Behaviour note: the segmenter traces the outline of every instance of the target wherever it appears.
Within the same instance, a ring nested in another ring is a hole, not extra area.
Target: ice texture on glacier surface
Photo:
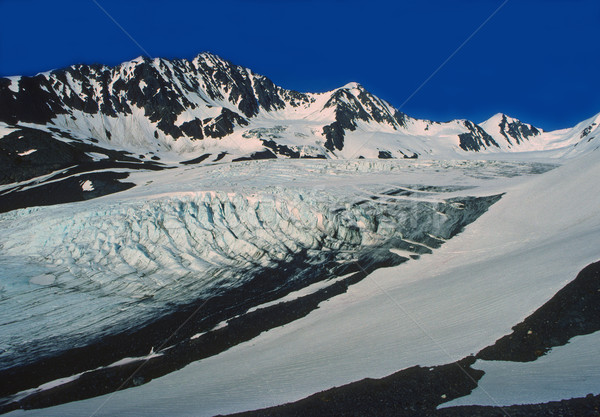
[[[489,195],[509,191],[486,215],[432,254],[394,268],[380,269],[344,294],[324,303],[305,318],[265,333],[255,339],[138,388],[113,394],[98,415],[143,411],[156,415],[168,413],[210,415],[282,403],[337,385],[370,376],[382,376],[414,364],[446,363],[449,358],[370,281],[374,280],[456,358],[475,351],[505,333],[528,312],[540,305],[562,285],[569,274],[592,259],[598,234],[592,207],[581,203],[599,194],[590,192],[596,185],[583,180],[594,176],[597,170],[575,166],[529,180],[518,176],[543,170],[538,164],[460,161],[382,161],[285,163],[261,161],[233,166],[206,167],[169,173],[169,177],[152,177],[152,185],[138,187],[120,197],[122,207],[139,199],[162,200],[168,189],[170,197],[196,195],[191,190],[220,188],[224,192],[270,190],[274,183],[292,193],[308,188],[317,191],[322,200],[337,202],[338,208],[393,189],[411,189],[414,194],[389,196],[406,201],[427,191],[422,198],[432,198],[442,192],[448,198],[464,195]],[[107,399],[102,397],[30,413],[34,415],[80,415],[83,410],[95,411]],[[99,201],[77,205],[98,210]],[[380,210],[389,209],[390,200],[382,202]],[[102,200],[105,204],[116,201],[114,196]],[[138,176],[140,185],[150,177]],[[565,257],[572,260],[573,264],[564,264]]]
[[[530,169],[519,164],[424,162],[415,163],[370,161],[341,163],[315,162],[286,164],[263,162],[176,170],[160,176],[153,173],[151,184],[120,196],[61,206],[19,210],[0,216],[1,272],[0,309],[12,318],[3,323],[0,361],[8,364],[19,356],[47,352],[68,342],[74,346],[126,326],[142,323],[165,306],[182,304],[241,284],[256,271],[285,264],[302,252],[309,263],[319,264],[324,261],[345,262],[357,258],[365,248],[382,246],[393,238],[419,242],[425,247],[448,238],[471,212],[452,199],[465,195],[492,194],[466,187],[482,181],[479,177],[503,177],[525,173]],[[449,178],[439,179],[439,170],[457,177],[464,186],[440,186]],[[403,179],[414,183],[418,177],[438,185],[429,186],[401,183]],[[295,277],[281,277],[282,285]]]
[[[2,224],[0,261],[3,265],[0,308],[13,318],[4,324],[1,349],[5,352],[0,359],[6,364],[28,354],[42,354],[67,343],[74,346],[126,326],[144,322],[164,306],[182,304],[241,284],[261,268],[273,268],[290,261],[302,251],[309,262],[320,263],[325,260],[343,262],[356,258],[363,248],[381,245],[393,237],[429,241],[433,235],[441,242],[455,232],[456,224],[465,214],[459,203],[447,202],[431,193],[414,196],[365,199],[366,190],[345,187],[330,194],[308,188],[294,189],[279,186],[265,190],[209,191],[119,202],[108,199],[103,203],[21,210],[0,216]],[[390,186],[383,185],[379,188],[383,194]],[[283,284],[294,277],[282,277]],[[377,194],[377,185],[370,189]]]

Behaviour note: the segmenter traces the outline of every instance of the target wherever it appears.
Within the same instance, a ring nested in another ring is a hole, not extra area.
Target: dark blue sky
[[[326,91],[354,80],[398,108],[505,0],[413,0],[409,1],[267,0],[172,1],[97,0],[152,57],[191,58],[201,51],[208,51],[267,76],[283,87],[303,91]],[[600,112],[600,31],[600,0],[510,0],[401,110],[412,116],[442,121],[465,117],[479,123],[499,111],[548,130],[567,127]],[[77,63],[99,63],[114,65],[144,54],[91,0],[0,0],[0,75],[28,75]]]

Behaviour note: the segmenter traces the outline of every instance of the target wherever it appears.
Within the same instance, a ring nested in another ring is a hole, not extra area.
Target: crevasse
[[[253,193],[206,191],[180,196],[101,205],[69,215],[45,216],[46,209],[18,211],[5,215],[5,223],[10,222],[12,231],[2,236],[0,256],[3,264],[0,310],[14,318],[3,325],[3,339],[0,343],[0,366],[6,367],[31,354],[47,354],[67,344],[71,347],[87,343],[90,339],[138,325],[169,306],[176,306],[242,285],[258,271],[268,268],[276,269],[301,257],[307,264],[341,264],[357,259],[370,251],[382,250],[389,255],[389,249],[399,247],[417,255],[439,245],[481,214],[494,201],[483,198],[465,198],[443,200],[439,191],[408,191],[404,188],[370,197],[348,195],[346,201],[340,201],[339,196],[310,190],[275,187]],[[281,276],[281,285],[285,286],[296,280],[305,280],[306,276]],[[38,222],[30,220],[36,216],[45,219]]]

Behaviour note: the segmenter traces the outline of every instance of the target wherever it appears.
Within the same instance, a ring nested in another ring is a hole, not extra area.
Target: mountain
[[[77,65],[28,77],[0,77],[0,211],[27,206],[87,199],[133,187],[134,183],[125,181],[131,171],[160,170],[181,165],[276,158],[371,159],[407,158],[464,159],[507,152],[552,151],[551,156],[574,155],[597,145],[599,115],[569,130],[547,132],[501,113],[480,124],[465,120],[454,120],[444,123],[412,118],[370,93],[357,82],[323,93],[301,93],[279,87],[267,78],[209,53],[203,53],[191,60],[138,58],[114,67],[99,65]]]
[[[523,123],[520,121],[504,114],[498,113],[481,124],[481,127],[491,135],[497,143],[505,145],[503,147],[510,149],[514,147],[525,143],[525,142],[542,134],[542,131],[531,125]]]

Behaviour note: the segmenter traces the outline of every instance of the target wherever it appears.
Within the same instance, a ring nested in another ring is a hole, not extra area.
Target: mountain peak
[[[364,88],[359,83],[355,82],[350,82],[345,85],[339,88],[340,89],[349,89],[360,88]]]
[[[225,59],[224,59],[217,55],[207,51],[205,51],[200,53],[192,60],[195,61],[199,61],[215,63],[231,63]]]
[[[501,112],[498,112],[480,124],[490,124],[492,123],[497,124],[506,119],[510,121],[515,120],[517,120]]]
[[[145,56],[141,55],[135,58],[128,62],[130,62],[135,64],[145,62],[149,60],[149,58]]]
[[[530,124],[524,123],[517,119],[509,116],[503,113],[498,113],[479,125],[489,133],[499,143],[506,143],[508,148],[528,141],[533,137],[540,135],[543,132]]]

